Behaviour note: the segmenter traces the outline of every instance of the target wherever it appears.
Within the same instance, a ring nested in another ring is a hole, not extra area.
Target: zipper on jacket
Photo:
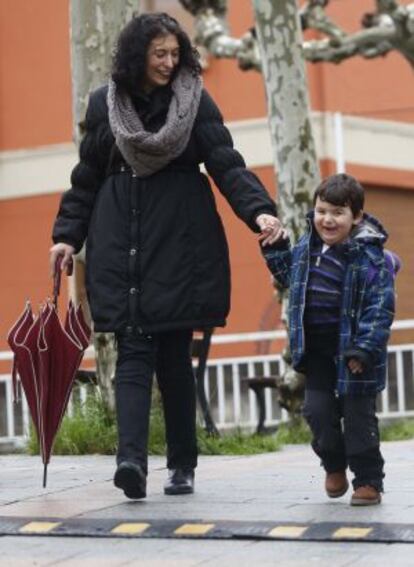
[[[305,284],[303,290],[302,304],[301,313],[301,325],[302,341],[302,345],[303,355],[305,352],[305,343],[304,320],[304,316],[306,305],[306,297],[310,266],[310,251],[312,231],[312,227],[311,225],[310,230],[308,243],[307,250],[307,258],[306,271]]]

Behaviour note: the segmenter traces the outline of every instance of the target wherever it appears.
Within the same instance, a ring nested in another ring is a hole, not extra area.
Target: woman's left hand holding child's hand
[[[266,214],[260,214],[256,219],[256,223],[259,227],[261,231],[259,238],[263,247],[268,244],[272,244],[281,238],[286,238],[286,232],[283,228],[278,218],[272,215]]]

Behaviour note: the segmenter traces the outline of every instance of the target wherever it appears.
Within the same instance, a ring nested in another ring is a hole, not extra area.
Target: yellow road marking
[[[269,536],[274,537],[287,537],[294,538],[299,537],[307,530],[307,526],[279,526],[272,529],[268,534]]]
[[[203,535],[209,532],[213,527],[214,529],[215,524],[184,524],[177,529],[173,532],[178,535]]]
[[[19,529],[19,533],[48,533],[61,524],[61,522],[44,522],[38,521],[40,522],[30,522]]]
[[[111,530],[111,533],[116,534],[123,534],[127,535],[140,534],[144,532],[151,525],[147,523],[122,523],[117,526]]]
[[[371,532],[373,528],[358,528],[348,527],[344,527],[336,530],[333,534],[332,538],[363,538],[367,536]]]

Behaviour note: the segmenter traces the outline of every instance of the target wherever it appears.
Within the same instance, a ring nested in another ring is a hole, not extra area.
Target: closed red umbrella
[[[57,314],[57,297],[59,293],[61,271],[58,265],[56,271],[53,303],[47,300],[35,317],[29,303],[8,334],[8,342],[14,354],[13,372],[14,391],[16,395],[16,380],[18,374],[27,400],[29,409],[38,438],[44,469],[43,486],[46,486],[47,469],[56,435],[67,405],[74,380],[85,350],[88,346],[91,332],[84,318],[81,306],[77,308],[70,301],[63,326]]]

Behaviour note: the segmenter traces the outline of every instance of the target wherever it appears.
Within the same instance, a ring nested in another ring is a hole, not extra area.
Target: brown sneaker
[[[361,486],[356,489],[352,495],[350,504],[353,506],[366,506],[380,504],[381,502],[381,493],[375,488],[371,486],[367,485],[365,486]]]
[[[347,492],[349,485],[346,475],[346,471],[337,471],[339,472],[326,473],[325,485],[325,489],[327,494],[330,498],[337,498],[343,496]]]

